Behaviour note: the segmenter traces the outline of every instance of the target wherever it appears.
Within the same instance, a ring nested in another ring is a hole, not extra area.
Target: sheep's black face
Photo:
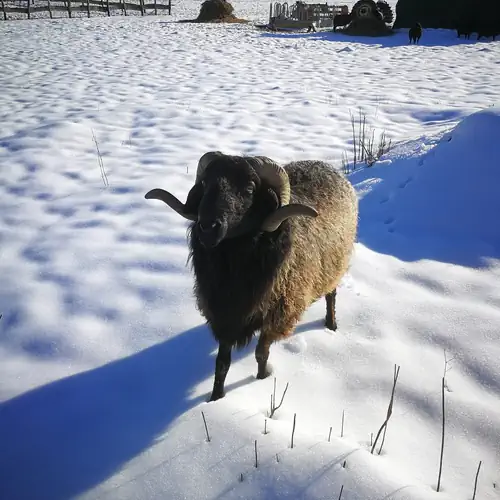
[[[277,207],[278,199],[261,181],[258,175],[244,159],[237,159],[233,157],[230,162],[224,158],[213,161],[206,169],[199,180],[201,198],[198,207],[198,220],[193,228],[194,234],[206,248],[212,248],[216,246],[224,239],[237,237],[258,230],[264,217]]]

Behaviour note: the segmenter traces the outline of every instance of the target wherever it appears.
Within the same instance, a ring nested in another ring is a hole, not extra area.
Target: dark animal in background
[[[333,21],[333,30],[335,32],[338,26],[346,26],[350,23],[352,19],[352,15],[350,14],[339,14],[334,16]]]
[[[492,37],[493,41],[497,40],[496,39],[496,36],[500,35],[500,31],[497,26],[496,26],[492,24],[482,24],[477,31],[478,35],[477,36],[477,40],[479,40],[484,37],[484,38],[488,38]]]
[[[297,161],[281,166],[267,157],[230,156],[217,152],[209,152],[200,157],[195,183],[189,192],[185,204],[164,189],[152,189],[144,197],[163,201],[182,216],[192,222],[188,230],[191,262],[195,279],[194,290],[198,308],[207,321],[219,346],[215,367],[214,383],[210,401],[223,398],[225,379],[231,364],[232,349],[247,346],[256,332],[260,331],[255,353],[258,380],[271,374],[268,360],[271,343],[290,336],[307,307],[322,297],[326,300],[325,326],[336,331],[336,289],[348,267],[357,231],[358,211],[357,195],[347,178],[328,164],[320,161]]]
[[[416,23],[416,25],[409,30],[409,38],[410,44],[413,43],[417,44],[419,41],[422,35],[423,29],[420,23]]]
[[[471,34],[474,32],[474,28],[473,23],[469,22],[461,22],[457,27],[457,34],[459,39],[463,34],[465,39],[470,39]]]

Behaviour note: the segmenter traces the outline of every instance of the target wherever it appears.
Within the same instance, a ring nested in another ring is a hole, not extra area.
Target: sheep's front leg
[[[258,368],[257,379],[263,379],[271,375],[272,371],[268,365],[269,351],[271,342],[264,332],[261,332],[256,348],[255,353],[255,357],[258,364]]]
[[[225,396],[224,386],[225,380],[231,364],[231,352],[232,348],[231,344],[224,343],[220,342],[218,353],[216,360],[214,384],[212,394],[209,401],[215,401]]]

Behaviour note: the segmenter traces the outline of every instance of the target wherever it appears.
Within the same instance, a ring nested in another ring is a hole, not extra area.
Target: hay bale
[[[353,36],[369,36],[373,37],[386,36],[393,34],[392,30],[382,19],[371,17],[360,17],[352,20],[346,27],[341,30],[342,33]]]
[[[205,0],[202,4],[200,12],[198,16],[197,21],[202,22],[215,22],[230,21],[236,19],[233,13],[234,9],[232,5],[225,0]]]

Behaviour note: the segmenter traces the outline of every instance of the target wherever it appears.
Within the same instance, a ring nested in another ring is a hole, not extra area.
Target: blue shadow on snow
[[[458,38],[456,31],[443,29],[425,29],[422,38],[417,45],[410,45],[408,37],[408,29],[401,28],[386,36],[379,36],[375,37],[367,36],[358,36],[343,34],[340,28],[336,33],[329,29],[310,33],[302,32],[270,32],[264,31],[259,35],[264,38],[275,38],[287,40],[296,39],[317,41],[348,42],[360,44],[377,46],[384,48],[402,46],[407,46],[414,50],[419,46],[426,47],[446,47],[458,45],[469,45],[477,43],[492,43],[491,39],[482,39],[478,41],[475,39],[466,40],[463,38]]]
[[[375,166],[370,169],[361,169],[348,175],[354,185],[367,179],[370,173],[383,179],[376,188],[364,194],[359,201],[359,221],[357,242],[378,253],[392,256],[404,262],[414,262],[422,260],[429,260],[472,268],[485,268],[491,266],[490,259],[500,260],[500,231],[493,230],[483,234],[474,232],[476,226],[485,225],[491,228],[497,228],[498,209],[500,202],[494,193],[484,191],[482,199],[478,196],[474,202],[477,206],[480,200],[484,205],[481,220],[474,221],[462,219],[461,211],[470,212],[471,198],[465,203],[458,203],[454,200],[454,210],[447,209],[453,218],[448,229],[444,226],[442,214],[438,214],[442,223],[434,225],[434,218],[439,210],[440,203],[446,208],[447,200],[439,193],[432,198],[426,190],[430,188],[428,184],[420,184],[419,190],[410,194],[405,186],[423,174],[417,173],[420,168],[414,158],[401,159],[389,167]],[[427,183],[432,182],[439,174],[439,164],[431,163],[436,151],[432,150],[419,156],[419,165],[430,162],[432,170],[427,170]],[[389,175],[384,179],[387,168],[392,169],[393,173],[404,179],[405,174],[398,174],[402,169],[408,177],[408,181],[401,183],[396,182]],[[388,207],[384,216],[376,208],[381,206]],[[408,213],[416,214],[411,219],[409,224],[404,220]],[[470,182],[478,182],[476,173]],[[450,192],[454,189],[452,185],[446,187]],[[391,202],[386,194],[391,193]],[[403,214],[398,212],[403,207]],[[390,182],[388,188],[383,186]]]
[[[125,358],[114,361],[97,368],[58,380],[27,392],[0,404],[0,498],[7,500],[67,500],[85,492],[101,483],[115,473],[127,462],[151,446],[176,418],[198,404],[205,402],[209,394],[191,399],[190,394],[194,386],[213,375],[214,358],[209,354],[216,346],[207,327],[203,324]],[[248,377],[225,387],[229,391],[249,382]],[[247,350],[235,353],[234,361],[248,353]]]

